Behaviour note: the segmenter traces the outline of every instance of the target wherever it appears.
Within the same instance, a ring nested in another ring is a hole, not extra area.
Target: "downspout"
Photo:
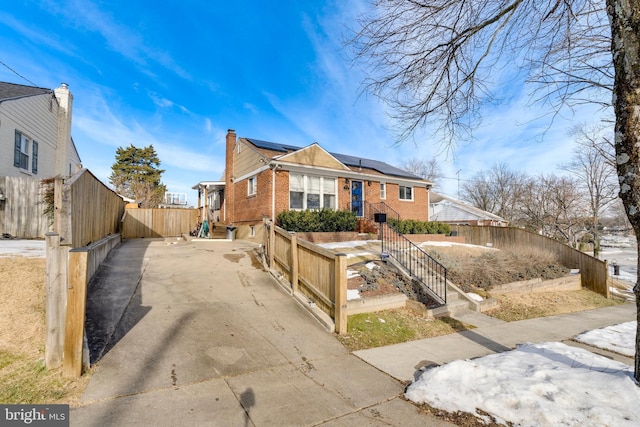
[[[271,219],[275,224],[275,200],[276,178],[276,172],[279,167],[280,166],[272,161],[269,164],[269,165],[272,171],[272,183],[271,206]]]

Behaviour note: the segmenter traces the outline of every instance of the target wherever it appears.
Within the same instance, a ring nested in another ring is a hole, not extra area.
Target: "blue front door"
[[[351,181],[351,209],[354,214],[359,217],[363,217],[363,185],[362,181]]]

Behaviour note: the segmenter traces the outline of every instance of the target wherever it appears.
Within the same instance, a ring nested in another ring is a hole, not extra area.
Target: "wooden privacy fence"
[[[124,212],[125,204],[121,197],[107,187],[87,170],[83,169],[66,181],[56,178],[54,185],[54,231],[46,234],[46,286],[47,290],[45,362],[47,367],[57,367],[62,361],[64,374],[68,376],[80,376],[83,367],[85,313],[87,285],[112,248],[121,242],[120,227],[120,220]]]
[[[0,180],[0,190],[4,200],[0,199],[0,233],[7,233],[18,238],[29,239],[44,238],[46,233],[52,230],[51,220],[44,213],[45,207],[43,189],[40,179],[29,177],[8,177],[2,176]]]
[[[346,255],[334,253],[312,243],[297,238],[295,234],[274,225],[271,220],[265,219],[264,224],[265,259],[271,270],[284,276],[291,287],[291,295],[301,293],[334,320],[335,330],[338,334],[347,334],[347,300]]]
[[[569,268],[575,268],[580,270],[582,286],[609,298],[608,275],[608,268],[607,263],[553,239],[521,229],[512,227],[474,226],[451,226],[451,230],[457,232],[458,235],[465,237],[467,243],[478,245],[485,245],[490,244],[494,247],[501,249],[524,247],[531,247],[551,251],[557,255],[560,263]]]
[[[140,238],[175,237],[187,234],[191,231],[196,228],[198,220],[198,209],[192,209],[172,208],[150,209],[145,209],[133,208],[131,209],[126,209],[123,221],[123,238]]]
[[[55,203],[54,229],[64,240],[64,244],[75,248],[85,246],[97,241],[110,234],[118,233],[120,229],[120,220],[124,212],[125,203],[122,198],[96,178],[89,170],[83,169],[63,183],[62,179],[55,179]]]

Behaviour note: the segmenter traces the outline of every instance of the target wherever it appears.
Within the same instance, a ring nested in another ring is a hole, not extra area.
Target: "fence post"
[[[335,316],[334,320],[336,333],[343,335],[347,333],[347,279],[346,277],[347,263],[345,254],[337,254],[335,258],[334,282],[335,290]]]
[[[45,241],[46,245],[46,328],[45,359],[46,367],[50,369],[59,366],[63,358],[65,319],[66,291],[66,282],[65,277],[62,273],[64,270],[62,263],[66,263],[66,251],[61,250],[60,245],[60,237],[57,233],[47,232]]]
[[[88,276],[87,277],[88,255],[88,251],[84,249],[71,249],[69,252],[69,283],[67,293],[66,326],[65,331],[63,367],[63,375],[70,377],[80,377],[82,372],[82,361],[87,288]]]
[[[299,272],[297,236],[295,233],[291,233],[291,248],[290,246],[291,254],[291,260],[290,258],[291,273],[292,295],[298,291],[298,285],[299,287],[298,278]]]

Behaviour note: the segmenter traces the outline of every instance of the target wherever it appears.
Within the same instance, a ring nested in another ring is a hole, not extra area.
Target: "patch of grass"
[[[53,403],[58,401],[66,395],[65,382],[57,370],[47,370],[43,360],[34,361],[27,357],[1,351],[0,356],[0,402],[7,404],[34,404]]]
[[[499,304],[499,308],[486,312],[485,314],[508,322],[555,315],[612,306],[622,303],[620,300],[608,299],[592,291],[581,289],[583,290],[556,292],[552,291],[546,292],[527,293],[523,292],[493,295]]]
[[[353,315],[348,317],[348,334],[337,337],[349,351],[353,351],[377,347],[419,339],[445,335],[471,328],[460,322],[450,318],[429,319],[423,317],[408,309],[398,309],[396,310],[387,310],[374,313],[366,313]]]
[[[0,402],[7,404],[34,404],[61,403],[77,404],[88,382],[91,372],[84,374],[80,379],[68,379],[63,377],[60,369],[46,369],[44,361],[44,346],[46,333],[45,320],[45,280],[46,272],[44,259],[17,257],[13,258],[0,258]]]

